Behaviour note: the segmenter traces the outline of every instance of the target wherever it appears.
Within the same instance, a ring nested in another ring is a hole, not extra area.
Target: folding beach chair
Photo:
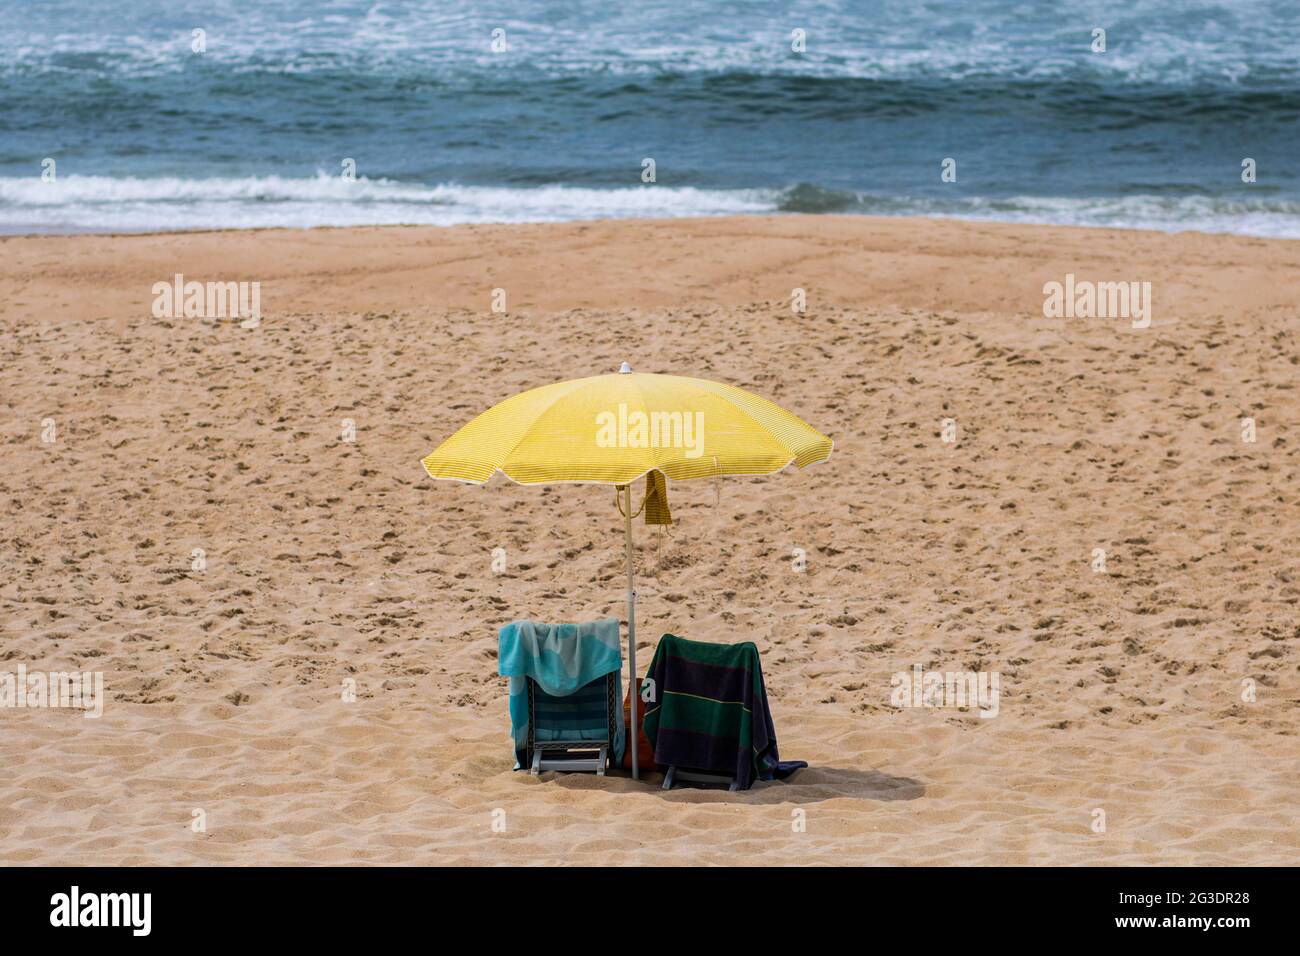
[[[674,765],[669,765],[663,781],[662,789],[671,790],[675,783],[682,781],[691,782],[728,784],[728,790],[732,792],[740,790],[736,777],[684,770]]]
[[[665,769],[663,789],[671,789],[678,781],[727,784],[729,791],[748,790],[756,780],[782,779],[808,764],[802,761],[780,761],[757,645],[752,642],[725,645],[687,640],[671,634],[662,635],[648,673],[657,698],[647,706],[643,727],[654,751],[654,762]]]
[[[561,698],[548,694],[531,679],[527,677],[528,715],[527,764],[534,775],[548,770],[571,772],[593,772],[603,777],[613,756],[613,742],[616,736],[617,674],[610,673],[589,683],[570,695]]]
[[[624,719],[619,700],[621,680],[620,622],[615,617],[576,624],[552,624],[529,620],[515,620],[500,629],[498,637],[498,673],[509,678],[509,709],[516,768],[538,773],[544,770],[587,771],[604,775],[607,764],[622,757]]]

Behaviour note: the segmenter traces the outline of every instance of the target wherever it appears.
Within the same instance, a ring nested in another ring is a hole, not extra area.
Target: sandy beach
[[[1294,864],[1300,856],[1300,550],[1299,241],[916,219],[796,217],[0,238],[0,669],[102,671],[106,702],[98,720],[67,709],[0,709],[0,862],[8,864]],[[637,528],[639,662],[645,667],[660,634],[759,644],[783,757],[811,763],[790,782],[761,783],[748,792],[658,788],[659,778],[513,773],[504,680],[496,676],[497,628],[516,617],[570,622],[623,614],[622,528],[609,487],[469,486],[427,479],[419,460],[475,414],[528,387],[615,370],[624,359],[637,370],[720,379],[769,397],[836,441],[830,462],[768,477],[674,484],[672,529]],[[260,281],[261,323],[154,317],[152,287],[179,274],[198,281]],[[913,669],[999,672],[999,713],[890,706],[891,675]],[[1044,318],[1044,284],[1066,278],[1151,283],[1150,327],[1121,318]],[[505,289],[506,313],[492,313],[493,289]],[[793,289],[806,289],[806,312],[791,310]]]

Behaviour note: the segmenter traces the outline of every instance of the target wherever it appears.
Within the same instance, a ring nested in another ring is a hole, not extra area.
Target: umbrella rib
[[[798,449],[792,449],[776,435],[761,421],[751,412],[747,410],[728,396],[714,391],[706,387],[700,390],[727,403],[765,432],[778,448],[793,452],[786,464],[785,468],[800,457]],[[784,410],[769,401],[774,407],[784,411]]]

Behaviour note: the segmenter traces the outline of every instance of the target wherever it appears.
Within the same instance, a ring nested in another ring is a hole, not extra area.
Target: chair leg
[[[534,751],[532,764],[530,770],[533,775],[538,775],[540,772],[540,765],[542,757],[542,751],[538,749]]]
[[[609,750],[608,746],[601,746],[598,762],[598,766],[596,772],[598,776],[605,776]]]
[[[662,789],[667,790],[671,790],[673,786],[676,769],[674,766],[670,766],[667,771],[663,782]]]

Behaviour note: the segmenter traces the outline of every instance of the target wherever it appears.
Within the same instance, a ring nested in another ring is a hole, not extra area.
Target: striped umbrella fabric
[[[422,461],[430,477],[482,484],[498,471],[523,485],[577,482],[625,485],[655,470],[674,481],[717,475],[766,475],[793,464],[801,467],[828,459],[833,441],[776,404],[738,387],[696,378],[627,372],[589,377],[540,387],[509,398],[473,419]]]

